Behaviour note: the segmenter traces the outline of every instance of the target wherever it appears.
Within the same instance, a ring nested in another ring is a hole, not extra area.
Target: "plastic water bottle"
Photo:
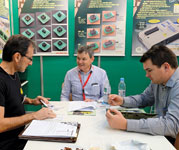
[[[104,88],[103,95],[104,93],[103,100],[105,103],[108,103],[108,97],[110,93],[111,95],[111,89],[109,81],[107,80],[104,85]]]
[[[126,85],[124,81],[124,78],[120,78],[120,81],[118,87],[118,95],[122,97],[125,97],[126,95]]]

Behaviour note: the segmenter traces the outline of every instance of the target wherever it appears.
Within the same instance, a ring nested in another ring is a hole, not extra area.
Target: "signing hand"
[[[33,113],[34,114],[34,118],[37,120],[41,120],[49,118],[55,118],[56,116],[56,115],[51,109],[47,108],[44,108],[44,107],[38,111]]]
[[[95,100],[89,99],[85,99],[85,102],[93,102]]]
[[[44,101],[46,104],[50,104],[49,103],[50,98],[46,98],[42,96],[38,96],[33,100],[33,104],[36,105],[42,105],[41,101],[40,100]]]
[[[108,102],[109,104],[115,106],[122,105],[123,103],[123,98],[120,96],[114,94],[110,94],[112,95],[109,95]]]

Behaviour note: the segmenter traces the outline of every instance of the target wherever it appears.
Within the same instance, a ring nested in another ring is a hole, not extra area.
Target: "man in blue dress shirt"
[[[61,100],[64,101],[68,101],[70,98],[70,93],[72,96],[72,100],[81,101],[87,101],[85,102],[92,101],[96,101],[100,99],[102,100],[103,98],[103,94],[104,84],[108,83],[109,86],[109,83],[108,78],[105,70],[93,65],[92,64],[94,60],[94,54],[93,49],[89,46],[83,46],[78,49],[77,56],[77,67],[74,68],[68,71],[65,77],[64,84],[61,94]]]
[[[133,119],[127,119],[118,111],[114,109],[112,110],[108,110],[106,116],[109,124],[112,128],[130,131],[143,133],[147,133],[155,135],[162,135],[171,137],[175,139],[179,129],[179,71],[177,59],[176,55],[168,48],[165,46],[160,45],[156,45],[150,48],[141,58],[139,61],[143,63],[143,67],[146,72],[146,77],[148,77],[151,81],[150,85],[145,89],[143,93],[138,95],[125,97],[121,97],[117,95],[110,95],[108,100],[109,104],[114,105],[120,105],[126,107],[135,107],[142,108],[148,106],[154,106],[157,114],[156,118],[141,119],[137,120]]]

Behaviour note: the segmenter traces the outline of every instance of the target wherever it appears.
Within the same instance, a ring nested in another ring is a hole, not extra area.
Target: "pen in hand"
[[[25,95],[24,95],[22,103],[23,104],[27,96]]]
[[[46,107],[49,108],[53,108],[53,105],[49,103],[50,104],[47,104],[42,100],[39,101]]]
[[[48,107],[48,105],[42,100],[39,101],[46,107]]]

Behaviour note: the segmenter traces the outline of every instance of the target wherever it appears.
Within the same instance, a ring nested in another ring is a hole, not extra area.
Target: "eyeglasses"
[[[31,61],[32,61],[34,60],[30,57],[25,55],[23,56],[25,57]]]

